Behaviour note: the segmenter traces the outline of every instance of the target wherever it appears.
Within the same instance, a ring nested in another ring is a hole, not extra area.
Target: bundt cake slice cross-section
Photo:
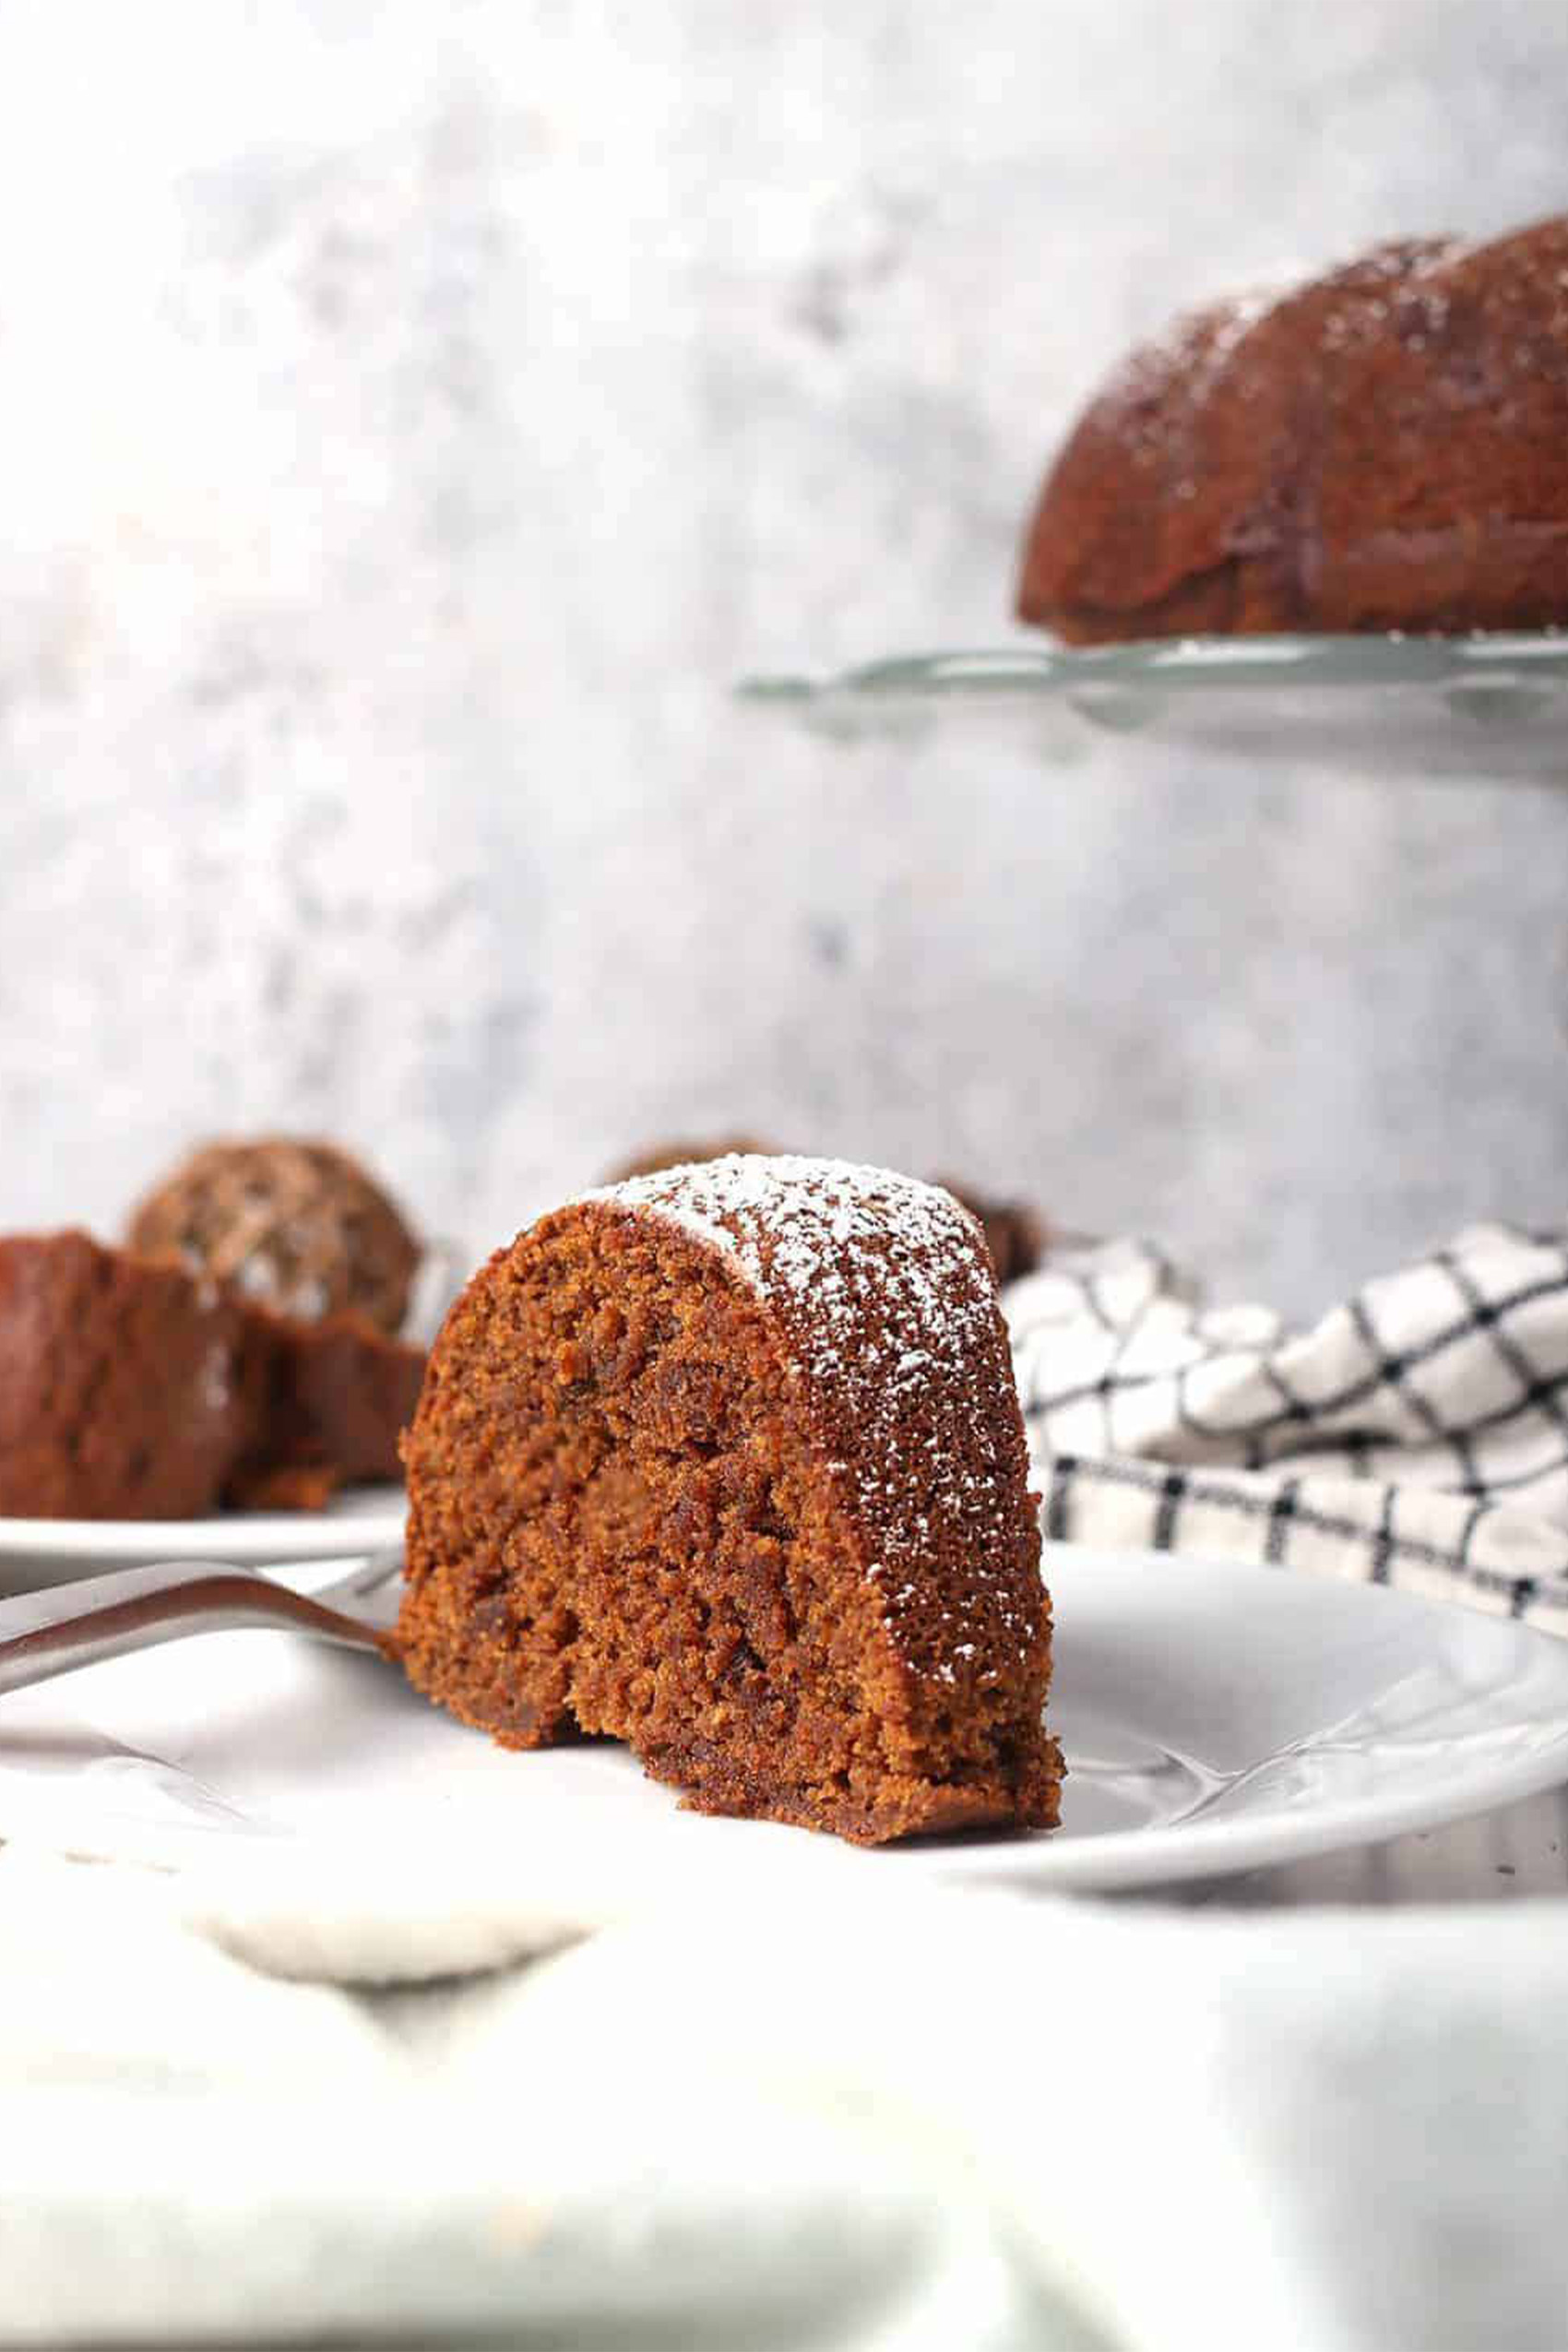
[[[702,1810],[791,1821],[873,1843],[923,1830],[1053,1823],[1061,1766],[1042,1723],[1051,1634],[1021,1420],[992,1274],[978,1225],[946,1193],[882,1170],[790,1158],[735,1157],[607,1187],[545,1218],[481,1268],[446,1319],[404,1448],[411,1505],[399,1644],[408,1673],[431,1696],[510,1746],[535,1747],[579,1732],[613,1735]]]

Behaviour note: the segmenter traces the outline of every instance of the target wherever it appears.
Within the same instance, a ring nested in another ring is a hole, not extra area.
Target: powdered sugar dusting
[[[719,1251],[777,1316],[820,1424],[836,1433],[829,1468],[846,1479],[873,1544],[867,1573],[878,1586],[890,1629],[905,1615],[930,1617],[929,1565],[936,1559],[967,1562],[970,1592],[947,1610],[953,1636],[968,1632],[973,1611],[986,1633],[1032,1639],[1029,1604],[1017,1601],[1017,1466],[997,1431],[996,1383],[1012,1379],[989,1261],[977,1222],[946,1191],[880,1168],[795,1156],[734,1155],[631,1179],[584,1196],[624,1210],[650,1212]],[[978,1651],[948,1644],[953,1655],[973,1658]]]
[[[653,1210],[727,1252],[758,1289],[812,1302],[813,1370],[842,1372],[865,1347],[864,1309],[870,1289],[884,1317],[893,1306],[900,1325],[896,1354],[885,1344],[874,1350],[877,1379],[906,1380],[944,1362],[956,1371],[964,1351],[966,1325],[992,1323],[995,1295],[971,1217],[944,1190],[882,1169],[798,1156],[733,1155],[629,1180],[587,1196]],[[956,1255],[967,1277],[956,1295],[951,1277]]]
[[[1114,439],[1139,471],[1159,475],[1162,493],[1183,505],[1200,497],[1206,479],[1227,476],[1206,440],[1211,410],[1229,412],[1237,401],[1269,410],[1273,422],[1262,435],[1265,491],[1283,466],[1308,469],[1333,459],[1332,434],[1301,427],[1308,390],[1329,422],[1341,410],[1357,422],[1378,408],[1378,386],[1367,372],[1418,354],[1419,374],[1402,391],[1407,403],[1420,391],[1436,436],[1470,411],[1489,411],[1501,433],[1515,424],[1520,404],[1537,414],[1538,430],[1560,431],[1562,385],[1568,376],[1568,311],[1561,257],[1568,249],[1568,222],[1545,221],[1483,247],[1447,236],[1391,241],[1327,273],[1283,277],[1274,285],[1181,315],[1126,358],[1104,385],[1087,412],[1098,434]],[[1263,552],[1277,536],[1270,517],[1243,518],[1227,536],[1230,552]],[[1316,504],[1317,487],[1308,480],[1291,482],[1290,510]]]

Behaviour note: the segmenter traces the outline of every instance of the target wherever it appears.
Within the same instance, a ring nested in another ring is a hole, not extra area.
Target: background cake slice
[[[255,1401],[256,1438],[225,1481],[225,1501],[252,1508],[320,1508],[345,1484],[401,1479],[398,1439],[416,1407],[426,1360],[423,1349],[389,1336],[360,1313],[348,1310],[315,1320],[297,1320],[247,1305],[244,1324],[245,1353]]]
[[[193,1272],[216,1277],[246,1299],[303,1322],[353,1310],[390,1336],[403,1329],[422,1247],[396,1202],[358,1160],[336,1146],[312,1137],[269,1136],[207,1143],[148,1193],[131,1216],[126,1239],[138,1251],[175,1256]]]
[[[1021,1421],[993,1279],[978,1225],[946,1193],[892,1173],[828,1161],[751,1156],[681,1169],[604,1188],[547,1217],[481,1267],[446,1319],[404,1450],[411,1502],[400,1649],[413,1681],[462,1717],[522,1748],[582,1732],[613,1735],[701,1809],[798,1822],[871,1843],[921,1830],[1055,1821],[1060,1762],[1041,1725],[1051,1636]]]
[[[209,1509],[251,1428],[252,1408],[240,1359],[243,1310],[212,1284],[199,1284],[176,1265],[101,1245],[83,1230],[0,1237],[0,1515],[30,1517],[133,1518],[190,1516]]]
[[[417,1399],[425,1357],[350,1311],[308,1323],[272,1313],[172,1259],[103,1245],[80,1229],[0,1237],[0,1516],[100,1519],[192,1518],[225,1505],[317,1508],[343,1483],[400,1476],[397,1440]]]

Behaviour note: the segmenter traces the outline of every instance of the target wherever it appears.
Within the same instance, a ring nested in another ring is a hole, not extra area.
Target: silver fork
[[[260,1627],[291,1629],[350,1647],[387,1655],[386,1637],[395,1614],[400,1550],[357,1560],[311,1593],[298,1591],[266,1574],[215,1562],[164,1562],[120,1571],[0,1602],[0,1694],[140,1649],[203,1633]]]

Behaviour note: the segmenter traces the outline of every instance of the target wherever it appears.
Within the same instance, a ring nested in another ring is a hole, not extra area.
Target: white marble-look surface
[[[1005,751],[832,752],[727,706],[735,674],[1003,636],[1016,532],[1050,446],[1106,361],[1175,305],[1391,231],[1500,228],[1568,202],[1561,128],[1568,22],[1560,6],[1340,0],[1292,13],[1258,0],[1055,0],[914,10],[890,0],[658,0],[642,9],[542,0],[20,5],[0,5],[0,1222],[115,1221],[131,1193],[196,1134],[278,1125],[328,1131],[366,1148],[424,1218],[481,1249],[648,1136],[742,1123],[788,1142],[1023,1184],[1077,1226],[1152,1229],[1214,1274],[1301,1308],[1471,1215],[1555,1218],[1568,1196],[1568,794],[1202,768],[1133,746],[1054,773]]]

